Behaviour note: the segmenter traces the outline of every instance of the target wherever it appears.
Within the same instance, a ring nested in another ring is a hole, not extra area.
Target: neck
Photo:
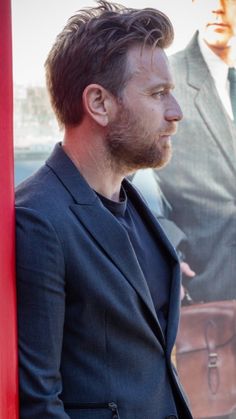
[[[110,162],[106,148],[105,148],[103,139],[100,133],[91,135],[91,131],[84,130],[82,125],[78,127],[66,128],[63,143],[63,148],[66,153],[80,172],[92,189],[109,199],[116,201],[119,201],[121,183],[124,177],[122,174],[117,172]]]
[[[221,47],[216,47],[209,44],[208,44],[206,40],[204,40],[208,47],[224,62],[230,67],[234,66],[235,64],[235,57],[233,57],[233,49],[231,46]]]

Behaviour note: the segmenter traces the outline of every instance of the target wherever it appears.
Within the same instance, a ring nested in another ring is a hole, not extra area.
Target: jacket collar
[[[72,196],[75,202],[82,205],[93,205],[98,199],[96,193],[91,189],[86,181],[77,168],[71,160],[64,151],[62,147],[61,143],[57,143],[52,153],[46,161],[46,165],[49,166],[54,173],[69,192]]]
[[[203,83],[209,76],[209,72],[208,68],[200,51],[198,43],[198,32],[196,32],[193,37],[190,41],[185,50],[187,62],[187,83],[193,87],[197,89],[201,89]]]

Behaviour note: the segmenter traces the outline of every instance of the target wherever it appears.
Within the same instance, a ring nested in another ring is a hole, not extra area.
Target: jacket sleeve
[[[60,366],[65,306],[65,289],[64,278],[65,274],[64,257],[61,244],[55,230],[49,221],[41,216],[35,210],[20,207],[16,209],[16,262],[17,284],[18,314],[19,362],[20,400],[20,419],[70,419],[64,410],[60,395],[62,389],[60,371]]]

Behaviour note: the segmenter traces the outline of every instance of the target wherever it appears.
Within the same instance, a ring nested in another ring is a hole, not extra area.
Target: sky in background
[[[14,83],[22,85],[44,85],[44,62],[49,51],[57,35],[64,26],[68,18],[76,11],[85,6],[95,5],[96,3],[91,0],[12,0],[13,36],[13,61]],[[187,44],[196,27],[193,8],[192,9],[191,0],[121,0],[119,1],[123,5],[136,8],[153,7],[166,13],[173,23],[175,30],[175,41],[173,45],[166,53],[171,53],[181,49]]]

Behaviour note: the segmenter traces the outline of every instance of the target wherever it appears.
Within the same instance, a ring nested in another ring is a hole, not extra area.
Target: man
[[[197,274],[193,279],[186,279],[185,285],[194,301],[222,300],[236,298],[235,274],[236,270],[236,223],[236,207],[235,203],[236,191],[236,166],[235,162],[236,150],[236,84],[228,80],[229,67],[233,67],[231,73],[235,71],[235,64],[236,0],[211,1],[196,0],[193,5],[196,9],[195,15],[202,17],[200,28],[186,49],[170,58],[176,84],[175,93],[183,111],[184,119],[173,142],[173,158],[169,166],[157,174],[157,181],[172,208],[170,219],[183,231],[187,238],[180,247],[186,261]]]
[[[173,83],[164,49],[171,43],[173,36],[172,25],[164,14],[151,9],[130,10],[100,1],[98,7],[77,13],[58,36],[46,62],[47,82],[52,104],[60,124],[64,127],[64,138],[62,144],[58,144],[44,166],[34,175],[18,187],[16,195],[17,227],[17,261],[21,419],[81,419],[157,419],[192,418],[171,360],[171,354],[177,331],[179,312],[180,274],[176,254],[163,232],[135,189],[124,177],[141,167],[161,167],[169,160],[171,148],[170,136],[176,131],[177,123],[182,117],[179,106],[172,94]]]

